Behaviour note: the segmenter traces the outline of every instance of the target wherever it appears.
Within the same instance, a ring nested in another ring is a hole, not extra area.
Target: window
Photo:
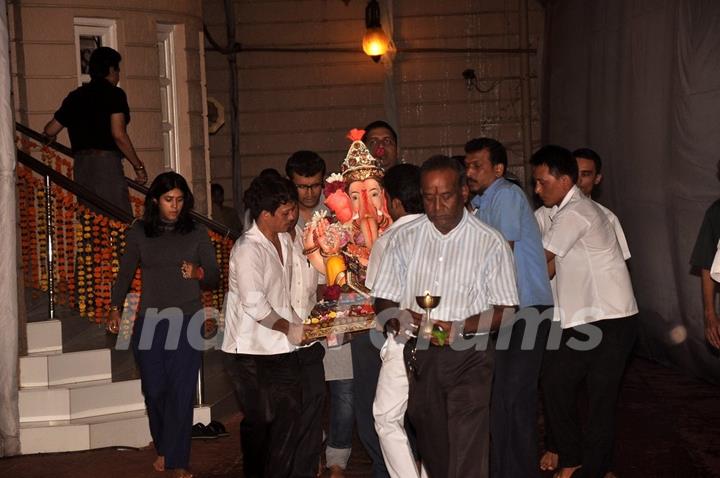
[[[159,61],[159,75],[161,110],[161,124],[163,139],[163,165],[165,170],[173,170],[178,171],[178,152],[179,148],[178,137],[177,97],[175,63],[175,44],[174,40],[175,30],[174,25],[157,24],[157,42]]]
[[[116,25],[115,20],[109,19],[76,17],[74,20],[74,29],[76,52],[78,86],[89,82],[90,78],[88,70],[90,56],[95,49],[102,46],[113,48],[117,50],[117,44]]]

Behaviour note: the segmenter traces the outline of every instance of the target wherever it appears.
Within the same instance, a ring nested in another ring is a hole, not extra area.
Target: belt
[[[87,149],[83,149],[75,151],[73,151],[77,154],[109,154],[109,153],[121,155],[122,154],[120,151],[116,150],[111,150],[95,149],[89,148]]]

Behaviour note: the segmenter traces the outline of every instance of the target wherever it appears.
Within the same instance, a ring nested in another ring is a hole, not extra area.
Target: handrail
[[[21,162],[42,175],[48,175],[58,184],[92,204],[109,213],[113,216],[128,223],[132,222],[133,218],[121,219],[129,215],[123,211],[121,217],[116,212],[120,210],[82,186],[26,154],[21,153],[35,162]],[[235,240],[240,236],[240,232],[232,229],[195,211],[191,211],[192,218],[215,232]],[[36,131],[20,123],[15,122],[17,131],[43,144],[47,143],[47,137]],[[73,150],[62,144],[52,140],[48,146],[65,155],[74,159]],[[144,195],[148,193],[148,188],[131,179],[126,177],[127,184],[131,188]],[[107,206],[112,206],[115,212],[109,210],[98,202],[103,202]],[[48,169],[37,170],[35,166],[41,166]],[[52,171],[53,175],[46,171]],[[63,179],[57,178],[56,174]],[[76,194],[76,190],[81,192]],[[72,188],[80,188],[75,190]]]
[[[50,177],[51,181],[102,210],[102,212],[116,219],[130,224],[134,219],[132,215],[118,207],[114,204],[99,196],[87,188],[75,182],[66,176],[21,150],[17,150],[17,160],[40,175]]]

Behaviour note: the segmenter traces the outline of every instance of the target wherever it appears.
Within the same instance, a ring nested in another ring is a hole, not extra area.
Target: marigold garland
[[[45,224],[45,210],[46,202],[43,178],[24,165],[17,165],[18,187],[18,204],[20,217],[21,252],[25,284],[35,289],[46,292],[48,287],[47,254],[47,233],[53,234],[54,279],[57,303],[77,309],[81,315],[97,323],[102,323],[107,319],[110,303],[111,287],[115,280],[119,267],[119,260],[124,250],[125,232],[129,225],[98,213],[79,203],[73,194],[56,185],[51,186],[52,210],[54,220],[53,231],[47,231]],[[221,312],[228,285],[228,269],[229,257],[234,240],[210,230],[209,235],[215,247],[216,257],[220,270],[220,284],[215,290],[202,292],[203,304]],[[24,136],[18,135],[16,141],[18,148],[29,154],[40,153],[42,162],[68,177],[72,178],[72,161],[48,147],[44,147]],[[125,306],[133,321],[138,308],[142,287],[141,270],[137,269]],[[132,207],[136,217],[141,216],[145,199],[134,192],[130,195]],[[130,334],[131,325],[124,324],[121,330],[123,334]],[[213,328],[217,324],[206,324],[206,329]]]

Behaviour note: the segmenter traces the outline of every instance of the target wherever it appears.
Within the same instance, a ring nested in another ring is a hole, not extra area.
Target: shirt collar
[[[471,204],[474,208],[479,210],[484,208],[492,199],[496,193],[501,183],[505,179],[502,177],[498,177],[482,194],[478,194],[473,197],[471,201]]]
[[[576,194],[577,193],[582,194],[578,188],[576,187],[578,186],[573,185],[572,187],[565,196],[561,202],[558,207],[558,211],[564,208],[572,199]]]
[[[469,211],[465,208],[463,208],[463,215],[459,223],[450,231],[446,234],[442,234],[428,218],[427,219],[433,234],[436,238],[440,239],[445,240],[449,239],[455,235],[456,231],[460,230],[465,224],[470,216]]]
[[[404,224],[408,223],[417,218],[423,215],[421,214],[407,214],[399,218],[390,225],[386,231],[386,232],[390,230],[398,227]]]

